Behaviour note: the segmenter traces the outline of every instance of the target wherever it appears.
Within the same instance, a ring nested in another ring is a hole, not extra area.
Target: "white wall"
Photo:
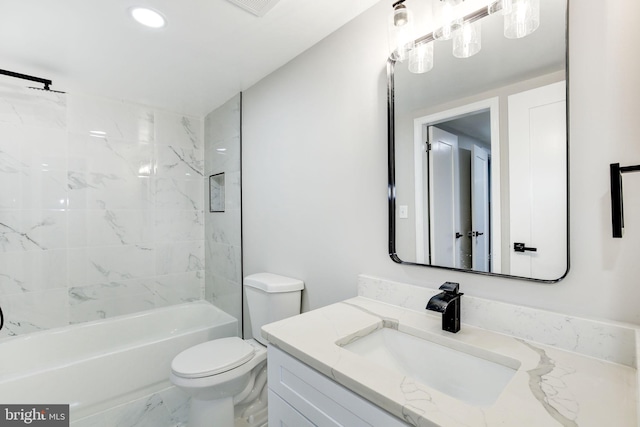
[[[356,295],[356,274],[366,273],[433,288],[447,280],[459,282],[467,294],[573,314],[639,323],[640,278],[640,174],[624,175],[627,235],[622,239],[611,239],[608,163],[640,164],[640,102],[637,89],[640,85],[640,57],[636,54],[640,31],[634,20],[640,13],[640,3],[634,0],[617,1],[573,0],[570,19],[571,245],[571,271],[561,283],[550,285],[394,264],[387,255],[387,184],[385,59],[387,54],[386,21],[391,3],[383,1],[245,92],[243,118],[243,209],[245,275],[260,271],[269,271],[301,278],[307,283],[303,306],[306,311]]]

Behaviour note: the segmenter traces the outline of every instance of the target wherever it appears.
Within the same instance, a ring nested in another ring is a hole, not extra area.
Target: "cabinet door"
[[[403,427],[409,425],[402,421],[305,364],[276,348],[269,346],[268,351],[268,377],[269,391],[279,397],[313,425],[323,427]],[[269,399],[269,412],[272,412],[272,403]]]
[[[279,397],[277,394],[270,390],[268,400],[268,425],[271,427],[314,427],[314,425],[291,406]]]

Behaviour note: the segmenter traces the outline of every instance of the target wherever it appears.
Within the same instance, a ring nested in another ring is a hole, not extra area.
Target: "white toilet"
[[[266,413],[266,341],[259,334],[263,325],[295,315],[300,314],[301,293],[305,284],[300,280],[269,273],[259,273],[245,277],[244,286],[254,339],[243,340],[237,337],[217,339],[194,346],[178,354],[172,361],[170,379],[173,383],[191,396],[191,404],[188,423],[188,427],[234,427],[234,407],[242,406],[244,413]],[[253,403],[258,398],[258,404]]]

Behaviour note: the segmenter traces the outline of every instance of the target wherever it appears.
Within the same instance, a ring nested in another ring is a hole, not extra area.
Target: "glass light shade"
[[[502,8],[502,13],[503,15],[510,14],[513,10],[513,1],[515,0],[501,0]]]
[[[506,38],[513,39],[522,38],[534,32],[539,27],[540,21],[540,0],[510,0],[510,12],[504,14],[504,34]]]
[[[433,68],[434,62],[434,42],[429,42],[427,43],[419,43],[413,48],[409,54],[409,59],[408,68],[410,72],[418,74],[428,72]]]
[[[468,58],[478,53],[481,49],[481,21],[476,21],[474,22],[465,22],[462,27],[455,31],[453,39],[453,55],[458,58]]]
[[[459,14],[458,7],[462,0],[435,0],[432,6],[433,10],[434,22],[441,27],[437,29],[433,33],[435,40],[448,40],[452,38],[454,31],[462,24],[462,18]]]
[[[388,32],[391,58],[397,61],[403,61],[408,57],[409,53],[413,48],[415,44],[415,39],[413,27],[414,21],[412,12],[403,5],[398,5],[394,10],[389,19],[388,28]]]

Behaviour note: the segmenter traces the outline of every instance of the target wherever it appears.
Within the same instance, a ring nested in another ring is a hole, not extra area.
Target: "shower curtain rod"
[[[44,85],[44,90],[50,90],[50,86],[53,82],[51,80],[37,77],[23,74],[10,71],[6,70],[0,69],[0,74],[5,75],[16,78],[35,82],[40,83]]]

